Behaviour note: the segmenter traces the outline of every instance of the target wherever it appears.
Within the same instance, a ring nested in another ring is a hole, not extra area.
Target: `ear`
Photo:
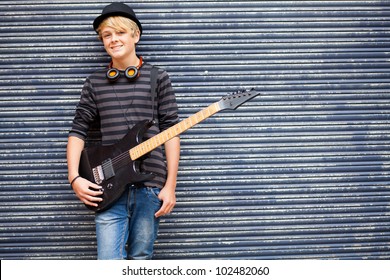
[[[140,38],[140,32],[141,31],[137,30],[134,35],[135,44],[137,44],[139,42]]]

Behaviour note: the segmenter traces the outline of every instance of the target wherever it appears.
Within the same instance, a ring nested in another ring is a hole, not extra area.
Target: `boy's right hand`
[[[81,177],[80,177],[73,183],[72,187],[77,197],[85,204],[90,206],[97,207],[99,202],[103,200],[100,196],[103,194],[102,187],[87,180]]]

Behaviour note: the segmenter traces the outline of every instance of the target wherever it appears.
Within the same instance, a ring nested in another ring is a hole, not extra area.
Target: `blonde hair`
[[[101,23],[97,29],[99,39],[102,40],[102,36],[101,31],[103,28],[108,27],[112,28],[117,31],[125,31],[130,32],[132,37],[134,37],[137,31],[140,32],[138,25],[133,21],[125,17],[119,16],[112,16],[107,18]]]

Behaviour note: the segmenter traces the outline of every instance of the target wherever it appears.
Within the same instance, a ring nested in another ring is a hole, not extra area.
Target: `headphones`
[[[135,81],[140,75],[140,73],[139,69],[142,65],[143,61],[142,57],[139,57],[139,62],[138,66],[128,66],[130,67],[126,68],[125,73],[126,78],[131,82]],[[120,71],[117,69],[112,67],[113,63],[111,62],[109,66],[109,70],[106,72],[106,76],[107,78],[110,82],[114,82],[118,80],[120,76]]]

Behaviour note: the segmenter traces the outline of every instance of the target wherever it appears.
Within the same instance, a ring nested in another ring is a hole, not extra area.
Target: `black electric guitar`
[[[231,94],[224,97],[218,102],[214,103],[186,119],[143,142],[142,141],[144,133],[153,125],[152,121],[147,120],[137,123],[120,141],[113,145],[90,147],[83,150],[80,161],[79,172],[82,177],[101,186],[103,190],[102,200],[97,207],[86,205],[86,207],[96,212],[100,212],[109,208],[123,193],[126,189],[126,184],[134,184],[152,179],[155,176],[151,173],[140,172],[139,168],[141,157],[178,135],[218,112],[227,109],[235,109],[245,102],[260,94],[253,89],[249,91],[242,91]]]

